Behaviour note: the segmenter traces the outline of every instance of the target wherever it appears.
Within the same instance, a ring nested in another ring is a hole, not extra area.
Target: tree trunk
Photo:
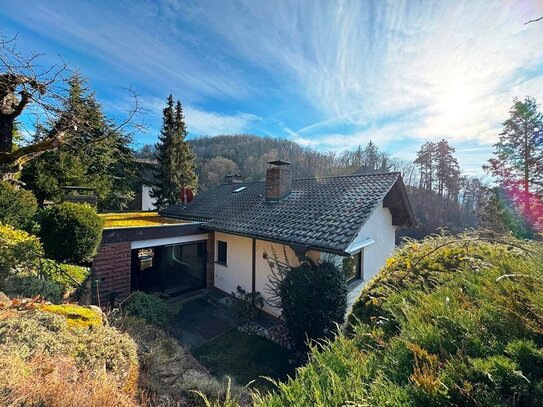
[[[0,114],[0,152],[4,152],[8,153],[12,151],[13,145],[13,137],[14,123],[13,119],[11,115]]]

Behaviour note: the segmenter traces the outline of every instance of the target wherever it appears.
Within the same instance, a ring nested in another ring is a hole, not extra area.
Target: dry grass
[[[137,406],[133,398],[120,391],[117,382],[109,375],[105,373],[91,375],[78,368],[72,358],[56,356],[56,357],[37,355],[27,361],[13,354],[0,353],[0,405],[8,407],[31,406],[66,407],[96,407],[109,406],[128,407]]]
[[[113,213],[101,214],[100,216],[104,222],[104,227],[107,228],[133,227],[148,226],[154,226],[185,223],[184,221],[176,219],[167,218],[159,216],[157,212],[125,212],[121,213]]]

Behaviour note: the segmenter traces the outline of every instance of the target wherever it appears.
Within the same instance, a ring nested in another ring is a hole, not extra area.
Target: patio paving
[[[181,309],[174,318],[174,330],[179,341],[190,350],[197,348],[214,338],[236,327],[235,319],[228,312],[226,299],[228,295],[212,290],[207,290],[195,296],[185,299],[180,299],[181,305]]]

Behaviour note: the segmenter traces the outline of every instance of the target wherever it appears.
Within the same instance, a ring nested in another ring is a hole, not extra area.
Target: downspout
[[[254,294],[256,291],[256,240],[254,237],[252,240],[252,293]]]

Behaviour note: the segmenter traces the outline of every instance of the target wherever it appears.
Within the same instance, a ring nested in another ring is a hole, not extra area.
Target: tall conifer
[[[178,203],[180,199],[179,195],[182,189],[186,187],[191,189],[196,192],[198,180],[195,170],[194,156],[191,146],[185,139],[188,134],[184,120],[182,106],[179,100],[176,105],[171,94],[168,98],[166,107],[163,111],[163,122],[161,132],[158,143],[156,145],[156,154],[158,165],[155,174],[156,179],[155,185],[151,190],[151,197],[155,199],[156,206],[160,208]]]

